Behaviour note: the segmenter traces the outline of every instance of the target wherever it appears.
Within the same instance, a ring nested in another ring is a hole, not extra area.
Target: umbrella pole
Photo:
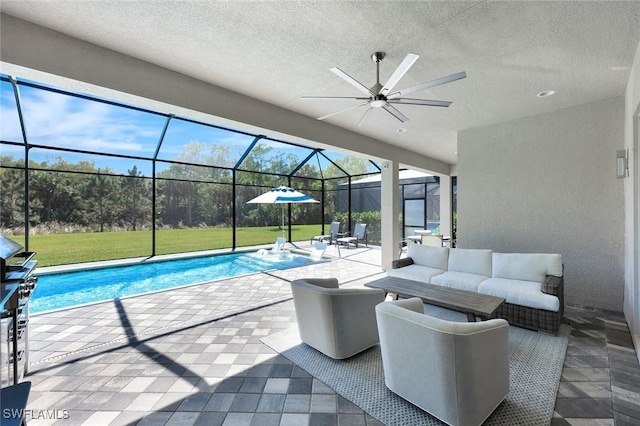
[[[285,204],[281,203],[281,210],[282,228],[282,235],[285,243],[286,245],[285,231],[284,222],[284,205]],[[283,245],[283,249],[284,251],[284,247]]]

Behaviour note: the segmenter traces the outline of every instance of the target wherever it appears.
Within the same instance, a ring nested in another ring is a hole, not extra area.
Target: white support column
[[[451,196],[452,188],[452,180],[450,176],[441,175],[440,177],[440,231],[443,236],[452,237],[452,194]]]
[[[381,246],[382,250],[381,259],[381,265],[384,270],[391,268],[392,261],[398,258],[399,246],[399,163],[394,161],[386,161],[382,163],[381,184]]]

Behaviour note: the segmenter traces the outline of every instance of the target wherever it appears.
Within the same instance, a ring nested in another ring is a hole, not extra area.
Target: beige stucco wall
[[[545,114],[460,132],[458,146],[458,246],[466,248],[488,248],[501,252],[549,252],[562,254],[565,267],[565,292],[567,305],[586,306],[621,311],[623,303],[624,279],[624,180],[616,179],[615,152],[623,146],[624,99],[620,97]]]

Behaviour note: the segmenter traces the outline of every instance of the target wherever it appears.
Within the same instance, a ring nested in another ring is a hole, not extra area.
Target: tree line
[[[156,163],[161,170],[155,174],[155,207],[156,227],[171,228],[203,226],[210,227],[230,227],[233,222],[233,206],[236,205],[236,227],[269,226],[280,223],[280,209],[275,206],[250,204],[246,202],[273,187],[290,183],[286,176],[300,164],[296,155],[276,152],[270,146],[256,146],[242,163],[243,170],[235,170],[236,199],[233,198],[234,173],[229,169],[229,147],[190,142],[172,163]],[[30,160],[28,179],[28,219],[30,225],[62,224],[93,232],[149,229],[152,224],[154,178],[142,175],[136,164],[123,173],[118,173],[112,168],[100,168],[90,161],[70,162],[62,151],[60,156],[40,162]],[[4,154],[0,159],[0,230],[19,230],[25,226],[25,176],[24,161]],[[298,170],[291,182],[295,188],[319,200],[321,196],[322,184],[316,177],[330,178],[344,175],[332,164],[320,173],[316,165],[308,163]],[[310,224],[323,222],[320,204],[297,204],[292,206],[292,224]],[[340,168],[354,174],[367,174],[367,160],[345,156],[339,163]],[[325,191],[325,209],[330,215],[337,211],[337,190]],[[222,167],[204,166],[211,164]]]

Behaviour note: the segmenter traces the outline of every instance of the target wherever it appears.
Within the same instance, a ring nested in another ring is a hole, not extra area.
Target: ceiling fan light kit
[[[366,86],[336,67],[329,69],[335,74],[340,77],[366,95],[366,97],[321,97],[305,96],[301,99],[330,100],[354,100],[359,102],[355,104],[318,118],[322,120],[351,109],[367,105],[368,106],[358,122],[357,127],[361,126],[365,119],[373,109],[382,108],[403,123],[410,120],[391,104],[401,104],[442,107],[449,107],[453,102],[447,101],[405,98],[401,96],[467,78],[464,71],[434,80],[428,81],[402,90],[391,92],[395,86],[417,60],[420,55],[409,53],[383,86],[380,82],[380,75],[379,71],[380,63],[386,56],[385,52],[374,52],[371,56],[372,61],[376,64],[376,82],[370,89]]]

